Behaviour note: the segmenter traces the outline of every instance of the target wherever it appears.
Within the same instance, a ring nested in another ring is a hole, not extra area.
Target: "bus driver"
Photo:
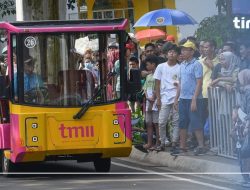
[[[34,60],[33,58],[29,56],[29,57],[25,59],[24,64],[24,97],[26,102],[31,102],[38,103],[38,99],[41,99],[43,95],[39,90],[40,89],[45,86],[44,85],[41,76],[35,73],[34,72]],[[17,80],[16,78],[17,76],[15,72],[14,78],[15,84],[17,84]],[[17,85],[15,85],[15,95],[17,95]],[[15,96],[16,101],[17,100],[17,96]]]

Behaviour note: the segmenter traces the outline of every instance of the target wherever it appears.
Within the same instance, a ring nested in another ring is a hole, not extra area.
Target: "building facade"
[[[78,0],[74,5],[75,9],[68,9],[67,4],[68,0],[60,0],[60,6],[66,6],[66,10],[62,12],[62,7],[59,7],[59,14],[65,14],[66,11],[66,16],[64,16],[67,20],[84,19],[96,19],[121,18],[127,18],[129,22],[128,32],[135,32],[133,26],[136,21],[143,15],[148,12],[158,9],[165,8],[178,9],[184,11],[190,15],[199,23],[205,18],[217,14],[216,0]],[[161,27],[160,29],[167,32],[167,34],[171,34],[178,38],[179,40],[188,36],[194,35],[195,31],[198,27],[198,25],[191,25],[186,26],[173,26]],[[5,21],[9,21],[20,20],[25,20],[25,18],[21,19],[18,15],[8,15],[4,16],[1,20]],[[17,7],[22,7],[22,3],[26,0],[16,0]],[[21,17],[24,17],[24,12],[28,11],[21,11],[17,10],[17,13],[21,14]],[[144,28],[136,28],[136,31],[143,29]],[[0,0],[1,3],[4,0]],[[63,18],[61,15],[60,18]]]
[[[135,32],[133,26],[136,21],[143,15],[147,12],[163,8],[178,9],[183,11],[187,13],[193,17],[199,24],[204,18],[212,16],[217,14],[216,0],[208,0],[204,1],[198,0],[78,0],[77,5],[80,19],[97,19],[120,18],[128,18],[130,25],[127,32]],[[175,36],[179,40],[188,36],[194,35],[195,31],[198,27],[198,25],[194,25],[190,26],[173,26],[161,27],[160,29],[167,32],[167,34],[171,34]],[[143,29],[144,28],[136,28],[136,31]],[[75,16],[76,18],[76,11]]]
[[[164,8],[170,8],[175,9],[175,0],[78,0],[78,10],[80,19],[98,19],[123,18],[127,18],[130,24],[128,30],[130,32],[134,32],[133,26],[136,21],[143,15],[148,12],[159,9]],[[167,27],[162,27],[161,29],[173,35],[177,35],[177,28],[173,26],[169,26]],[[135,30],[140,30],[143,28],[138,28]]]

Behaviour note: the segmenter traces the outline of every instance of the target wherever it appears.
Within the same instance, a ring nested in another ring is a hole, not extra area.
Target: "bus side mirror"
[[[6,76],[0,76],[0,97],[1,99],[5,99],[9,98],[9,89],[8,85],[7,78]]]
[[[134,94],[140,92],[142,87],[141,82],[141,74],[140,70],[136,69],[130,69],[129,78],[129,80],[127,84],[127,93],[130,94]]]

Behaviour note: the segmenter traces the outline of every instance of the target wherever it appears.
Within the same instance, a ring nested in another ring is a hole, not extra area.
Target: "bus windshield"
[[[116,82],[112,78],[110,81],[109,73],[114,71],[115,65],[119,58],[119,35],[114,33],[102,33],[66,32],[64,33],[50,33],[28,34],[23,34],[19,36],[12,35],[12,41],[18,41],[20,45],[16,47],[18,53],[12,62],[13,66],[13,81],[14,99],[15,103],[55,106],[81,106],[91,99],[104,83],[107,85],[95,99],[94,102],[104,102],[117,100],[121,99],[120,94],[113,96],[111,91],[115,88],[120,88],[119,77],[114,77]],[[119,67],[116,74],[119,75]]]

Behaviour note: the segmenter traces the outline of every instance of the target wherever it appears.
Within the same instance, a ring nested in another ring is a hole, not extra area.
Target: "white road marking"
[[[157,168],[163,170],[165,169],[163,168],[167,168],[168,172],[159,172],[162,173],[170,174],[173,173],[179,175],[191,175],[196,177],[202,179],[210,180],[222,183],[230,183],[235,185],[236,184],[240,185],[242,181],[243,180],[235,180],[237,179],[232,180],[233,178],[230,180],[228,179],[218,178],[217,175],[240,175],[241,177],[242,173],[236,172],[233,173],[219,172],[214,173],[210,172],[205,173],[203,172],[201,173],[200,171],[199,173],[195,172],[177,172],[179,171],[172,169],[174,168],[168,168],[167,166],[163,166],[161,165],[157,166],[154,164],[149,163],[145,162],[139,162],[130,158],[119,157],[118,160],[120,160],[131,163],[142,165],[148,167]],[[217,176],[214,176],[215,175]]]
[[[143,178],[137,178],[133,179],[104,179],[88,180],[73,180],[65,182],[63,183],[72,184],[82,184],[93,183],[97,183],[114,182],[134,182],[145,181],[149,181],[149,179]],[[150,179],[150,181],[178,181],[180,180],[176,180],[164,178],[158,178],[156,179]]]
[[[31,183],[27,184],[18,184],[26,187],[35,186],[43,186],[47,184],[44,183]]]
[[[113,162],[111,163],[118,166],[125,167],[130,169],[139,170],[137,171],[142,171],[152,174],[154,174],[170,178],[176,180],[183,181],[187,181],[194,184],[202,185],[208,187],[224,190],[235,190],[233,189],[221,186],[219,186],[207,183],[194,180],[190,179],[186,179],[181,177],[173,176],[175,174],[171,175],[162,173],[158,173],[152,170],[149,170],[136,167],[130,166],[128,165],[115,162]]]

